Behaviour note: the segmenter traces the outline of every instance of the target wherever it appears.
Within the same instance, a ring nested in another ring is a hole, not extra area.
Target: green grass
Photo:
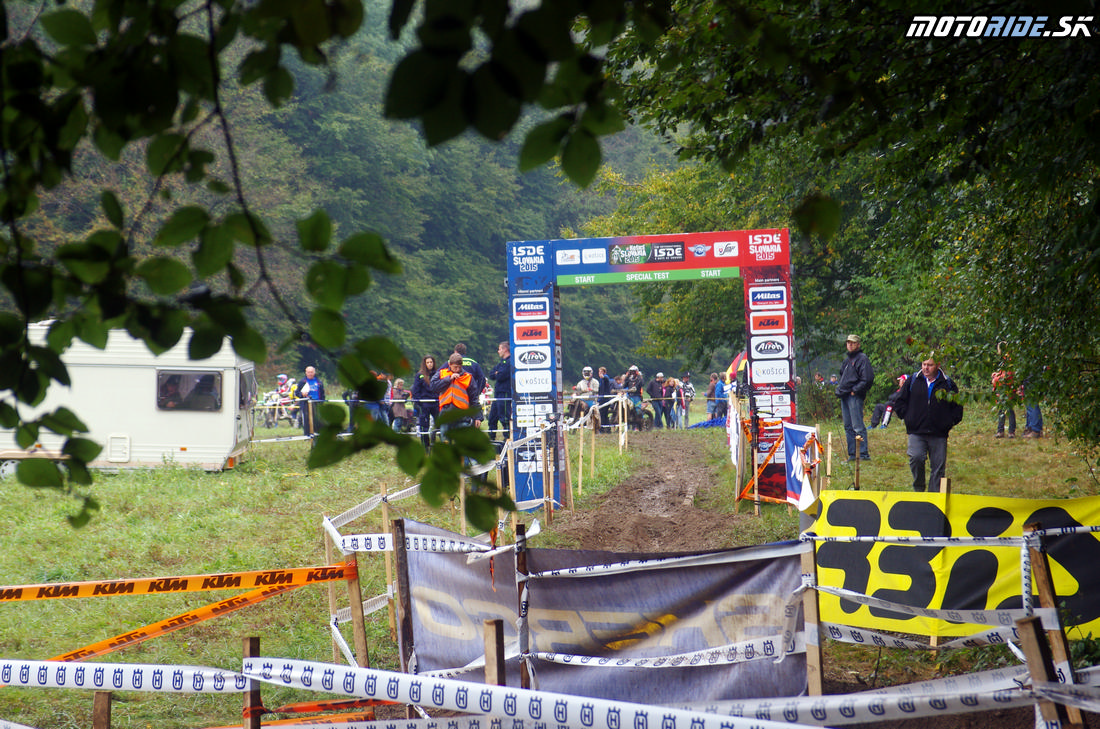
[[[321,515],[334,516],[378,493],[384,483],[392,493],[411,484],[385,451],[360,455],[335,467],[309,472],[305,466],[308,445],[299,441],[257,445],[246,461],[233,471],[212,474],[178,467],[98,475],[92,491],[103,508],[84,529],[70,529],[64,517],[77,507],[54,492],[30,489],[10,481],[0,482],[0,507],[7,520],[6,548],[0,555],[0,583],[9,584],[179,575],[324,565]],[[328,598],[325,588],[310,585],[264,603],[130,647],[96,660],[135,663],[203,665],[231,669],[240,666],[242,637],[259,636],[264,654],[322,661],[333,660],[327,624]],[[0,607],[0,657],[45,659],[235,594],[226,591],[172,595],[3,603]],[[970,418],[950,438],[949,471],[956,493],[1070,498],[1099,492],[1086,463],[1068,444],[1057,439],[993,441],[993,422]],[[196,727],[240,722],[240,696],[216,697],[120,693],[113,708],[114,727]],[[0,719],[38,727],[90,727],[91,692],[6,689],[0,692]],[[871,461],[861,472],[862,489],[909,490],[903,427],[871,433]],[[614,438],[599,438],[596,475],[587,478],[576,508],[583,509],[639,466],[635,453],[618,454]],[[745,531],[745,543],[790,539],[797,533],[797,518],[780,505],[766,505],[758,529]],[[384,610],[367,617],[371,664],[384,668],[396,668],[397,658]],[[433,510],[414,498],[391,503],[391,518],[407,517],[457,531],[460,520],[452,508]],[[364,597],[383,593],[385,581],[382,556],[360,556]],[[713,463],[729,464],[722,430],[700,430],[697,440]],[[699,505],[714,509],[733,510],[732,468],[724,467],[724,485]],[[384,531],[380,509],[341,529],[346,534]],[[304,694],[264,687],[266,705],[311,698]],[[851,469],[834,459],[833,488],[847,488]],[[823,424],[836,445],[844,441],[838,422]],[[535,546],[554,546],[553,527],[545,529]],[[260,431],[260,436],[294,434],[291,428]]]

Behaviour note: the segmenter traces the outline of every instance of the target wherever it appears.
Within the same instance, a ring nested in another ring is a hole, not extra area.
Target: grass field
[[[210,474],[176,467],[98,476],[93,490],[102,508],[88,527],[74,531],[63,518],[75,509],[63,497],[7,481],[0,484],[0,504],[7,526],[6,548],[0,555],[0,581],[3,585],[216,573],[324,565],[321,516],[338,514],[387,488],[390,494],[410,485],[385,452],[365,454],[333,468],[310,472],[304,467],[308,445],[299,441],[256,445],[250,457],[234,471]],[[325,587],[308,586],[249,608],[127,648],[97,660],[129,663],[184,664],[236,669],[241,663],[241,638],[259,635],[264,655],[333,661],[328,625],[329,605]],[[231,596],[232,591],[173,595],[8,602],[0,605],[0,658],[46,659]],[[1100,493],[1088,461],[1058,438],[993,440],[993,422],[970,418],[950,438],[948,474],[957,493],[1062,498]],[[133,693],[116,695],[113,727],[197,727],[240,723],[241,698]],[[41,728],[91,727],[91,692],[6,689],[0,691],[0,719]],[[870,435],[871,460],[860,472],[862,490],[909,490],[904,430],[896,425]],[[601,438],[596,478],[585,480],[585,494],[578,507],[632,472],[632,455],[618,455],[611,439]],[[367,617],[371,665],[389,669],[398,665],[385,611]],[[452,509],[431,510],[414,498],[390,504],[391,518],[406,517],[457,530],[459,521]],[[797,519],[778,506],[765,509],[769,527],[745,540],[795,537]],[[383,558],[363,555],[360,563],[364,598],[384,593]],[[710,459],[723,460],[724,434],[718,429],[698,430],[700,447]],[[379,509],[341,530],[348,534],[384,531]],[[842,458],[834,459],[831,488],[850,488],[855,474]],[[265,686],[267,706],[312,698]],[[843,452],[843,435],[837,422],[821,424]],[[259,431],[259,437],[293,434],[293,430]],[[536,545],[554,545],[552,528]]]

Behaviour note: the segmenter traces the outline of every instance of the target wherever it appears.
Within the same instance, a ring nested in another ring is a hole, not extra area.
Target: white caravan
[[[253,362],[236,355],[228,337],[219,352],[207,360],[188,360],[188,344],[192,333],[188,328],[175,348],[155,357],[144,344],[124,330],[110,330],[106,349],[100,350],[76,339],[62,356],[72,383],[70,388],[52,382],[44,402],[33,410],[35,415],[63,406],[74,412],[88,428],[87,437],[104,447],[91,466],[105,469],[160,466],[173,463],[198,466],[208,471],[234,467],[252,440],[254,423],[252,411],[257,391]],[[36,444],[26,451],[17,446],[11,429],[0,429],[0,474],[13,473],[18,460],[30,457],[59,457],[64,438],[43,429]],[[49,324],[31,325],[30,341],[43,344]]]

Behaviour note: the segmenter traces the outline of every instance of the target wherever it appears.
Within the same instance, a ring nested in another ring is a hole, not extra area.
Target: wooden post
[[[590,456],[589,461],[589,477],[594,480],[595,454],[596,434],[599,427],[599,420],[595,419],[593,421],[593,427],[590,432],[590,447],[589,452]],[[579,483],[578,488],[578,494],[583,493]]]
[[[1033,578],[1032,585],[1038,596],[1040,607],[1057,609],[1058,601],[1044,545],[1040,544],[1039,548],[1030,547],[1029,551]],[[1059,682],[1071,684],[1076,683],[1067,639],[1060,618],[1058,630],[1047,630],[1046,634],[1053,660],[1055,673]],[[1083,720],[1079,707],[1065,706],[1070,722],[1074,724],[1081,724]],[[1023,530],[1025,534],[1041,530],[1041,525],[1037,523],[1024,524]]]
[[[831,468],[833,450],[832,441],[833,434],[830,432],[827,437],[826,458],[826,466],[825,473],[826,477],[831,479],[832,473],[832,466]]]
[[[370,663],[367,644],[361,590],[358,574],[357,554],[353,552],[345,557],[345,580],[347,588],[350,608],[354,647],[359,667],[370,667]]]
[[[93,729],[110,729],[111,725],[112,693],[108,691],[95,691],[93,701],[92,725]]]
[[[855,467],[855,473],[854,490],[859,491],[860,489],[860,470],[861,458],[859,454],[861,450],[862,436],[855,436],[856,446],[856,454],[854,459]]]
[[[528,573],[526,557],[526,537],[524,524],[518,524],[516,538],[516,551],[515,562],[517,574],[526,576]],[[522,653],[522,648],[524,644],[524,635],[518,635],[517,641],[521,648],[520,663],[520,687],[526,689],[531,688],[531,679],[526,661]],[[523,592],[526,585],[525,581],[519,582],[517,614],[522,618],[526,619],[527,615],[526,607],[523,603]]]
[[[754,445],[752,449],[753,453],[753,487],[754,509],[754,515],[760,517],[759,481],[759,455],[758,448]]]
[[[1025,656],[1029,673],[1033,681],[1046,682],[1058,682],[1052,659],[1051,648],[1042,629],[1040,618],[1032,616],[1016,621],[1021,647]],[[1041,716],[1045,722],[1058,721],[1063,728],[1075,725],[1070,722],[1066,706],[1049,700],[1040,700],[1038,704]],[[1075,726],[1082,726],[1079,722]]]
[[[242,729],[261,729],[261,718],[264,711],[262,701],[260,682],[254,679],[248,679],[248,688],[244,694],[244,703],[242,715]],[[243,653],[245,658],[256,658],[260,656],[260,637],[244,637],[243,642]]]
[[[485,619],[484,624],[485,666],[485,684],[490,685],[506,685],[506,671],[504,645],[503,619]]]
[[[540,435],[541,463],[543,489],[544,491],[544,508],[546,515],[548,525],[553,523],[554,504],[553,499],[553,481],[550,474],[546,430],[543,430]]]
[[[386,529],[390,522],[388,502],[388,485],[384,480],[381,485],[381,508],[382,528]],[[397,638],[396,627],[396,617],[394,601],[391,595],[387,602],[387,610],[391,641],[396,643]],[[384,554],[384,560],[387,592],[391,592],[393,581],[393,553],[387,550]]]
[[[509,487],[509,491],[514,503],[517,498],[515,464],[514,451],[512,447],[512,441],[510,440],[506,443],[507,455],[507,468]],[[513,537],[516,533],[518,520],[516,511],[512,511],[511,516],[511,522]]]
[[[583,489],[584,465],[584,451],[585,447],[584,438],[584,429],[582,426],[578,431],[578,489]]]
[[[815,448],[818,454],[818,463],[815,467],[815,497],[820,498],[823,486],[823,473],[824,469],[821,466],[821,459],[824,454],[821,443],[820,434],[820,428],[819,424],[815,424],[815,437],[816,441]]]
[[[403,519],[395,519],[392,524],[396,573],[396,584],[397,610],[399,633],[399,659],[401,672],[408,672],[413,642],[410,585],[408,579],[408,561],[406,549],[405,525]],[[415,718],[419,716],[410,705],[406,710],[407,718]]]
[[[823,696],[823,667],[818,593],[816,589],[811,588],[804,593],[803,600],[804,625],[806,649],[807,675],[807,686],[808,696]],[[810,542],[811,549],[801,555],[801,571],[812,576],[814,585],[816,585],[816,560],[814,543]]]
[[[571,457],[571,453],[569,447],[568,438],[563,429],[561,441],[563,445],[566,464],[561,481],[561,489],[563,496],[563,505],[568,505],[570,502],[570,496],[572,492]]]
[[[336,596],[336,582],[329,580],[326,585],[330,616],[335,616],[338,612],[338,608]],[[331,565],[334,560],[334,551],[332,542],[328,531],[322,528],[322,534],[324,542],[326,564]],[[340,663],[340,653],[339,648],[335,640],[332,640],[332,663]]]

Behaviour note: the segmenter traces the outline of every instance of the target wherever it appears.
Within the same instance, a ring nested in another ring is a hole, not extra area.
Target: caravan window
[[[240,371],[238,390],[239,396],[239,409],[248,409],[256,405],[258,386],[253,370]]]
[[[217,371],[182,371],[160,370],[157,374],[157,408],[163,410],[220,411],[222,402],[222,374]]]

